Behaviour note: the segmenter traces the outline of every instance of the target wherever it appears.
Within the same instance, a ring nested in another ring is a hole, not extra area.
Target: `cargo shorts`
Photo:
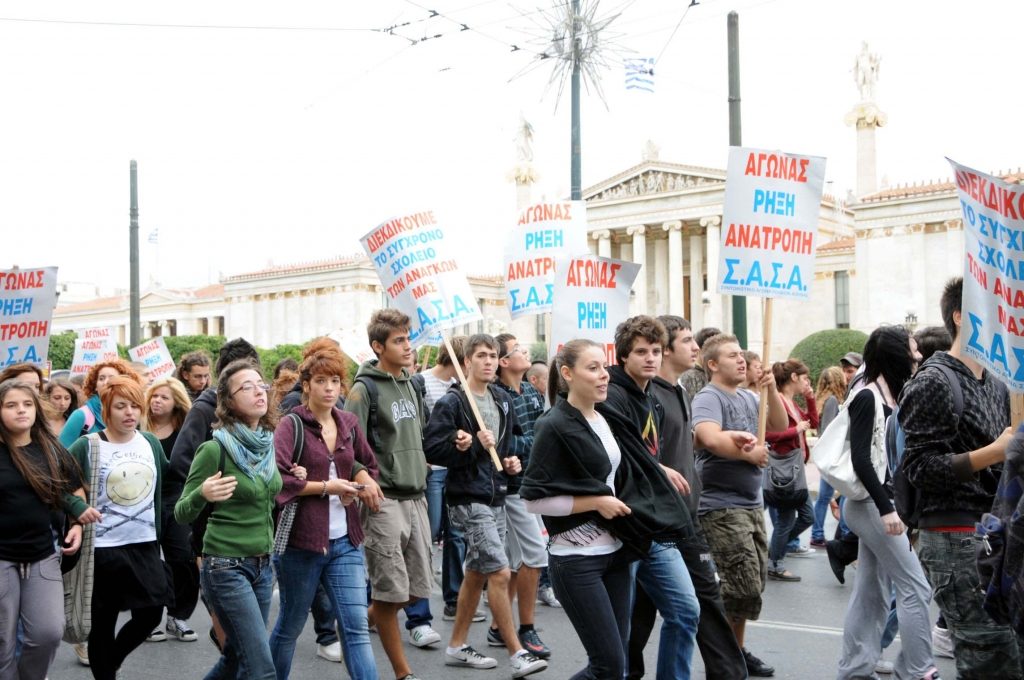
[[[700,516],[700,523],[706,537],[721,580],[721,592],[727,616],[734,619],[755,620],[759,617],[767,573],[768,551],[767,536],[762,509],[727,508],[708,512]]]
[[[463,532],[466,549],[465,568],[485,575],[497,572],[509,567],[505,546],[506,522],[504,508],[477,503],[449,505],[449,520],[453,527]]]

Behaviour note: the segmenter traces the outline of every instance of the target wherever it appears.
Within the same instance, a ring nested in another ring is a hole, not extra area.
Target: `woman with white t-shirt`
[[[168,596],[168,585],[160,555],[161,513],[161,489],[167,464],[161,445],[152,434],[138,431],[145,402],[141,386],[135,378],[122,375],[110,378],[99,392],[104,430],[80,438],[68,449],[82,467],[83,479],[90,480],[93,459],[100,465],[97,488],[89,489],[89,503],[72,510],[76,516],[91,506],[102,515],[95,529],[94,580],[92,602],[92,626],[88,642],[92,674],[98,680],[113,680],[126,657],[141,644],[160,621],[163,605]],[[119,612],[131,610],[132,617],[117,631],[116,626]]]

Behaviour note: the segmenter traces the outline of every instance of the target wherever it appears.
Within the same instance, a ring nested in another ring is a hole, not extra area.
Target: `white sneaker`
[[[954,659],[954,646],[951,633],[948,628],[941,628],[934,624],[932,631],[932,643],[933,653],[935,657],[947,658]]]
[[[342,657],[340,641],[337,641],[328,645],[317,645],[317,656],[318,656],[332,662],[342,662]]]
[[[148,642],[161,642],[167,640],[167,635],[163,629],[157,628],[152,631],[147,637],[145,641]]]
[[[180,641],[196,641],[198,638],[197,634],[191,628],[186,621],[168,616],[165,628],[166,634],[175,638]]]
[[[889,675],[894,673],[894,662],[888,661],[883,659],[879,659],[876,663],[875,668],[875,673],[880,674]]]
[[[562,606],[555,595],[552,588],[548,587],[538,589],[538,600],[545,605],[554,608],[561,608]]]
[[[79,663],[84,666],[90,666],[90,662],[88,654],[88,647],[87,643],[80,643],[73,646],[74,651]]]
[[[496,658],[486,657],[480,654],[469,645],[463,645],[462,647],[454,651],[449,647],[446,651],[445,665],[452,666],[468,667],[479,669],[489,669],[496,668],[497,664]]]
[[[526,650],[521,650],[509,658],[513,678],[521,678],[547,669],[548,665],[547,661],[541,659],[535,656]]]
[[[795,557],[799,558],[810,557],[816,553],[815,549],[804,546],[799,546],[796,550],[788,551],[786,554],[787,557]]]
[[[416,647],[423,648],[440,642],[441,638],[440,634],[435,631],[429,624],[426,624],[415,627],[408,632],[410,643]]]

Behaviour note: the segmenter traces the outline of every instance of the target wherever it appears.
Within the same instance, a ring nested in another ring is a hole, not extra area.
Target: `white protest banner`
[[[159,336],[143,344],[127,350],[131,360],[145,365],[149,371],[149,379],[154,380],[169,376],[173,376],[176,366],[163,338]]]
[[[974,170],[951,161],[963,214],[965,253],[962,304],[963,323],[961,333],[963,351],[1000,377],[1014,391],[1024,391],[1024,258],[1024,187]]]
[[[614,333],[617,324],[629,316],[629,303],[631,287],[640,269],[639,264],[591,255],[586,255],[558,261],[553,293],[552,320],[552,335],[548,350],[551,357],[568,341],[579,338],[589,339],[599,343],[605,348],[608,364],[615,364]]]
[[[444,229],[439,226],[431,210],[388,219],[361,238],[362,246],[375,266],[382,284],[393,304],[411,319],[410,340],[415,347],[424,344],[433,333],[481,319],[481,313],[465,275],[461,272],[455,259],[448,255]]]
[[[722,241],[719,264],[720,279],[717,283],[718,292],[761,297],[808,299],[810,283],[814,280],[815,241],[824,181],[826,158],[731,146],[729,156],[723,214]]]
[[[57,267],[42,267],[29,269],[0,270],[0,369],[12,364],[26,362],[41,365],[47,360],[52,316],[57,300]]]
[[[505,280],[508,307],[512,318],[551,311],[556,260],[588,253],[587,243],[585,201],[579,200],[532,205],[521,211],[515,228],[510,230],[505,251]]]
[[[342,352],[358,365],[360,365],[376,357],[369,344],[365,330],[350,327],[346,329],[341,329],[331,332],[327,336],[338,343]]]
[[[112,328],[93,328],[81,332],[75,342],[75,351],[71,369],[71,374],[82,374],[87,373],[90,367],[105,360],[118,358],[115,330]]]

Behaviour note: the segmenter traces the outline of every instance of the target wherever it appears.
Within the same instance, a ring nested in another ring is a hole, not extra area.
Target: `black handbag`
[[[769,451],[769,465],[763,470],[762,489],[765,504],[780,510],[796,509],[805,505],[808,499],[808,491],[804,468],[802,447],[780,455]]]

